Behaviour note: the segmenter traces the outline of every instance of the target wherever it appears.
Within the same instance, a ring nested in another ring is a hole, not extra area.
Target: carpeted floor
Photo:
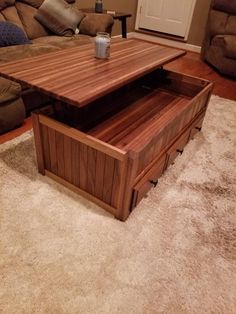
[[[236,313],[236,227],[235,223],[236,191],[236,102],[223,99],[214,96],[211,100],[202,131],[186,148],[183,154],[161,179],[157,188],[150,191],[148,198],[144,199],[125,223],[119,222],[100,208],[49,179],[37,174],[31,131],[0,147],[0,313],[83,313],[131,314],[178,313]]]

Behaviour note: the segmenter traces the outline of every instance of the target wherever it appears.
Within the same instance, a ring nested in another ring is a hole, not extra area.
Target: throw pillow
[[[58,35],[71,36],[75,33],[75,31],[79,24],[85,16],[81,11],[75,9],[74,7],[63,0],[45,0],[38,10],[37,15],[36,13],[35,18],[42,24]]]
[[[10,22],[6,21],[0,21],[0,47],[10,46],[13,45],[30,44],[31,42],[26,36],[22,29],[20,28],[16,25]]]
[[[38,8],[41,6],[44,0],[18,0],[18,2],[22,2],[27,4],[33,7]],[[74,0],[65,0],[69,3],[73,3],[76,1]],[[3,1],[14,1],[12,0],[0,0],[0,2]]]

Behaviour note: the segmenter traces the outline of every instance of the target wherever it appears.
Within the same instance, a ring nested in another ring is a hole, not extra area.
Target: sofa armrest
[[[8,79],[6,79],[2,77],[0,77],[0,106],[4,103],[8,101],[10,101],[19,98],[21,94],[21,85],[15,82]]]
[[[86,15],[82,21],[79,26],[80,33],[83,34],[92,36],[96,36],[97,32],[106,32],[111,34],[112,28],[114,21],[112,16],[107,14],[106,14],[86,13]]]

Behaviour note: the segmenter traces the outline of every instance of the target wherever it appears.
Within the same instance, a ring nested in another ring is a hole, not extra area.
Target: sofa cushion
[[[1,134],[10,130],[22,124],[25,118],[25,109],[24,104],[21,97],[18,98],[12,101],[7,102],[2,105],[0,105],[0,134]]]
[[[17,1],[25,3],[30,5],[36,8],[39,8],[42,4],[45,1],[43,0],[17,0]],[[65,0],[69,3],[73,3],[76,1],[74,0]],[[7,0],[10,1],[14,1],[12,0]]]
[[[236,1],[234,0],[214,0],[213,5],[213,9],[223,11],[230,14],[236,14]]]
[[[18,2],[22,2],[36,8],[39,8],[42,4],[44,0],[17,0]]]
[[[48,36],[50,33],[48,29],[47,29],[33,17],[37,13],[37,9],[29,5],[19,2],[16,3],[16,8],[25,30],[29,39],[33,39],[44,36]]]
[[[224,56],[229,58],[236,59],[236,36],[230,35],[226,35],[225,37],[224,35],[225,47],[224,52]]]
[[[14,5],[15,1],[16,0],[0,0],[0,10],[2,10],[7,7],[10,6]]]
[[[228,17],[228,22],[227,20],[226,28],[225,30],[226,34],[231,34],[231,35],[235,34],[236,36],[236,15],[232,15]]]
[[[7,79],[0,77],[0,106],[5,102],[16,99],[19,97],[20,97],[21,92],[21,88],[20,84],[17,83]]]
[[[45,0],[41,7],[39,8],[37,14],[36,12],[35,18],[41,23],[55,33],[59,35],[70,36],[74,33],[77,27],[81,21],[84,17],[84,14],[78,10],[77,11],[74,7],[63,0]]]
[[[1,13],[7,21],[11,22],[17,25],[18,26],[25,32],[24,27],[19,16],[15,6],[10,6],[1,11]]]
[[[211,10],[210,14],[209,15],[209,29],[211,36],[213,36],[219,34],[224,34],[225,32],[226,25],[228,20],[228,16],[226,13],[214,10]]]
[[[0,64],[4,64],[4,63],[21,59],[35,56],[55,51],[60,50],[58,47],[48,44],[35,43],[31,45],[29,45],[9,46],[0,48],[1,49],[0,58]]]
[[[6,21],[0,21],[0,47],[15,45],[29,44],[31,43],[21,28],[20,28],[16,25],[10,22]]]
[[[232,35],[218,35],[214,37],[211,42],[212,46],[219,47],[220,47],[223,53],[224,57],[235,59],[236,59],[236,36]]]
[[[49,44],[55,47],[57,47],[61,49],[70,48],[83,45],[83,44],[87,44],[91,42],[91,40],[92,40],[90,36],[80,34],[78,35],[74,35],[69,37],[63,36],[51,36],[43,37],[33,40],[33,43]]]

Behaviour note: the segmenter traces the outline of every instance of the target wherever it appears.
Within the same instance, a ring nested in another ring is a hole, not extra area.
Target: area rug
[[[187,146],[182,156],[168,169],[160,180],[158,186],[149,193],[132,213],[126,222],[120,222],[99,207],[61,186],[50,179],[37,174],[32,131],[26,133],[14,140],[0,146],[0,313],[83,313],[131,314],[182,313],[236,313],[236,233],[235,218],[236,196],[236,102],[212,96],[202,130]]]

